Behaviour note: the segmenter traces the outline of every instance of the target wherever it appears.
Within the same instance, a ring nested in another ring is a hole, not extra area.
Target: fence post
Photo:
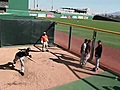
[[[72,26],[70,26],[69,37],[68,48],[69,51],[70,49],[71,43],[72,31]]]
[[[94,31],[93,33],[93,37],[92,46],[91,50],[90,61],[92,61],[94,54],[95,43],[97,32],[98,31]]]

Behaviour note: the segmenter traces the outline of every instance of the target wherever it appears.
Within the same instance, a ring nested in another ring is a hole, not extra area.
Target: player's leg
[[[45,42],[46,51],[50,51],[48,49],[48,42]]]
[[[87,62],[90,57],[90,53],[89,52],[86,56],[85,54],[84,64],[85,66]]]
[[[100,58],[96,57],[96,63],[94,69],[93,67],[93,71],[97,71],[99,67],[99,62]]]
[[[95,66],[96,70],[98,70],[99,66],[99,62],[100,58],[96,57],[96,68]]]
[[[24,57],[22,57],[20,58],[21,66],[21,75],[24,75]]]
[[[80,63],[81,68],[82,67],[84,59],[84,53],[81,54]]]
[[[16,54],[15,57],[13,61],[14,64],[16,64],[16,62],[19,58]]]
[[[45,42],[43,42],[42,50],[44,53],[45,49]]]
[[[42,50],[43,52],[44,45],[42,42]]]

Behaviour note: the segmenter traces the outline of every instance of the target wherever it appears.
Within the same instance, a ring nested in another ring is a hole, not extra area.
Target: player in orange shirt
[[[42,48],[43,53],[45,50],[45,48],[47,52],[48,50],[48,37],[46,33],[47,32],[44,32],[41,38]]]

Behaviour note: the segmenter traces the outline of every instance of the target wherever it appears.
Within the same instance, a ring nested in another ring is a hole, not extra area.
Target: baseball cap
[[[30,51],[32,49],[29,47],[25,50]]]
[[[98,43],[101,43],[101,40],[98,40]]]

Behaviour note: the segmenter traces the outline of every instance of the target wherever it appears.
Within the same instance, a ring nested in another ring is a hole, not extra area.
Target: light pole
[[[52,4],[51,11],[53,10],[53,0],[52,0]]]
[[[38,0],[37,1],[37,11],[38,9]]]
[[[34,1],[34,11],[35,9],[35,0]]]

